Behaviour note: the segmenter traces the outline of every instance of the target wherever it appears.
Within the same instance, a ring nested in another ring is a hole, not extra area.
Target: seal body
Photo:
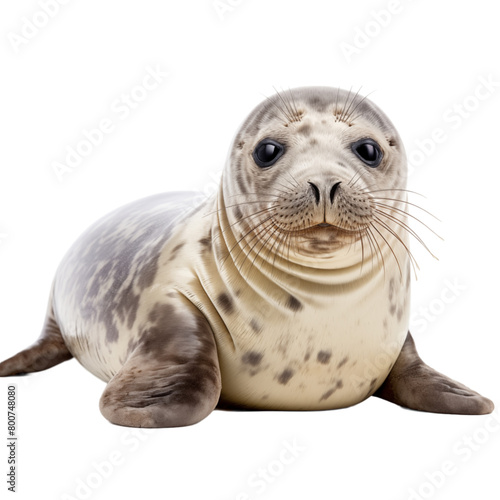
[[[234,137],[218,193],[207,200],[194,193],[164,193],[119,208],[90,227],[76,242],[60,264],[52,288],[45,327],[37,344],[0,364],[0,376],[44,369],[72,357],[108,384],[100,401],[101,411],[110,421],[123,425],[158,427],[193,424],[216,408],[232,408],[307,410],[340,408],[355,404],[375,393],[401,405],[429,411],[476,413],[491,411],[493,403],[446,377],[447,394],[442,396],[443,376],[421,363],[408,332],[411,258],[406,193],[406,158],[401,139],[389,119],[369,100],[335,88],[306,87],[279,94],[258,105],[243,123]]]
[[[163,313],[167,320],[184,301],[188,301],[207,318],[216,341],[222,381],[221,403],[258,408],[293,409],[319,409],[343,407],[363,400],[382,384],[396,360],[408,331],[408,272],[401,277],[396,271],[388,280],[382,268],[366,263],[363,271],[354,266],[333,271],[316,281],[313,276],[292,275],[292,269],[250,265],[248,256],[246,264],[231,259],[228,252],[236,241],[220,231],[228,225],[217,210],[216,200],[209,200],[193,210],[196,194],[184,193],[180,195],[158,195],[129,205],[113,213],[89,229],[68,253],[57,272],[54,288],[54,313],[69,351],[85,368],[107,382],[119,371],[151,324],[151,318]]]

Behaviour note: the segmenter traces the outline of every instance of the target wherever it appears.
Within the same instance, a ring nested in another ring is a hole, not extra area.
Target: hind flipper
[[[38,340],[29,347],[8,359],[0,363],[0,377],[2,377],[40,371],[47,369],[73,357],[72,356],[65,344],[58,326],[54,317],[52,305],[50,303],[42,332]]]
[[[407,337],[397,361],[383,384],[374,395],[404,407],[421,411],[451,414],[466,414],[471,415],[492,413],[494,406],[492,401],[465,386],[438,372],[424,363],[418,355],[414,342],[409,331]]]
[[[221,379],[215,339],[211,328],[205,317],[190,303],[184,300],[177,304],[156,304],[151,310],[148,320],[137,340],[137,344],[122,367],[108,384],[100,400],[100,408],[103,415],[112,423],[125,426],[138,427],[173,427],[190,425],[200,421],[215,409],[220,396],[221,386]]]

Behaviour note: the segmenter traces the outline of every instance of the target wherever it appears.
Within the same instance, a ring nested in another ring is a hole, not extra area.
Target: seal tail
[[[46,317],[42,331],[38,340],[29,347],[8,359],[0,363],[0,377],[23,374],[33,372],[41,371],[52,367],[73,357],[69,351],[65,344],[60,330],[55,319],[52,303],[52,293]]]

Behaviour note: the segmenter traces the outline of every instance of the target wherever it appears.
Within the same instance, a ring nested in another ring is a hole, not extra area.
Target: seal
[[[114,424],[141,427],[168,427],[194,424],[218,408],[293,410],[335,409],[354,405],[374,395],[407,408],[438,413],[481,414],[492,412],[493,402],[430,368],[420,359],[408,329],[409,321],[412,255],[409,249],[409,236],[414,233],[408,223],[406,182],[407,164],[402,140],[388,117],[369,99],[340,89],[324,87],[305,87],[278,93],[259,104],[245,120],[233,139],[218,194],[201,202],[196,193],[162,193],[121,207],[95,223],[78,239],[61,262],[52,285],[45,324],[37,343],[0,364],[1,377],[43,370],[73,357],[107,384],[100,400],[101,413]]]

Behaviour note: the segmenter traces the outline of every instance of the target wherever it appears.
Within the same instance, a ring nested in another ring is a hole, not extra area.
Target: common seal
[[[195,193],[158,194],[117,209],[91,226],[72,246],[55,273],[43,332],[35,344],[0,364],[0,376],[43,370],[72,357],[107,384],[99,404],[102,414],[114,424],[142,427],[188,426],[201,420],[216,408],[311,410],[342,408],[358,403],[373,394],[407,408],[440,413],[481,414],[492,412],[493,402],[427,366],[419,357],[409,331],[411,257],[406,192],[407,163],[401,138],[386,115],[370,100],[337,88],[306,87],[278,93],[257,106],[243,123],[233,140],[218,194],[194,207]]]

